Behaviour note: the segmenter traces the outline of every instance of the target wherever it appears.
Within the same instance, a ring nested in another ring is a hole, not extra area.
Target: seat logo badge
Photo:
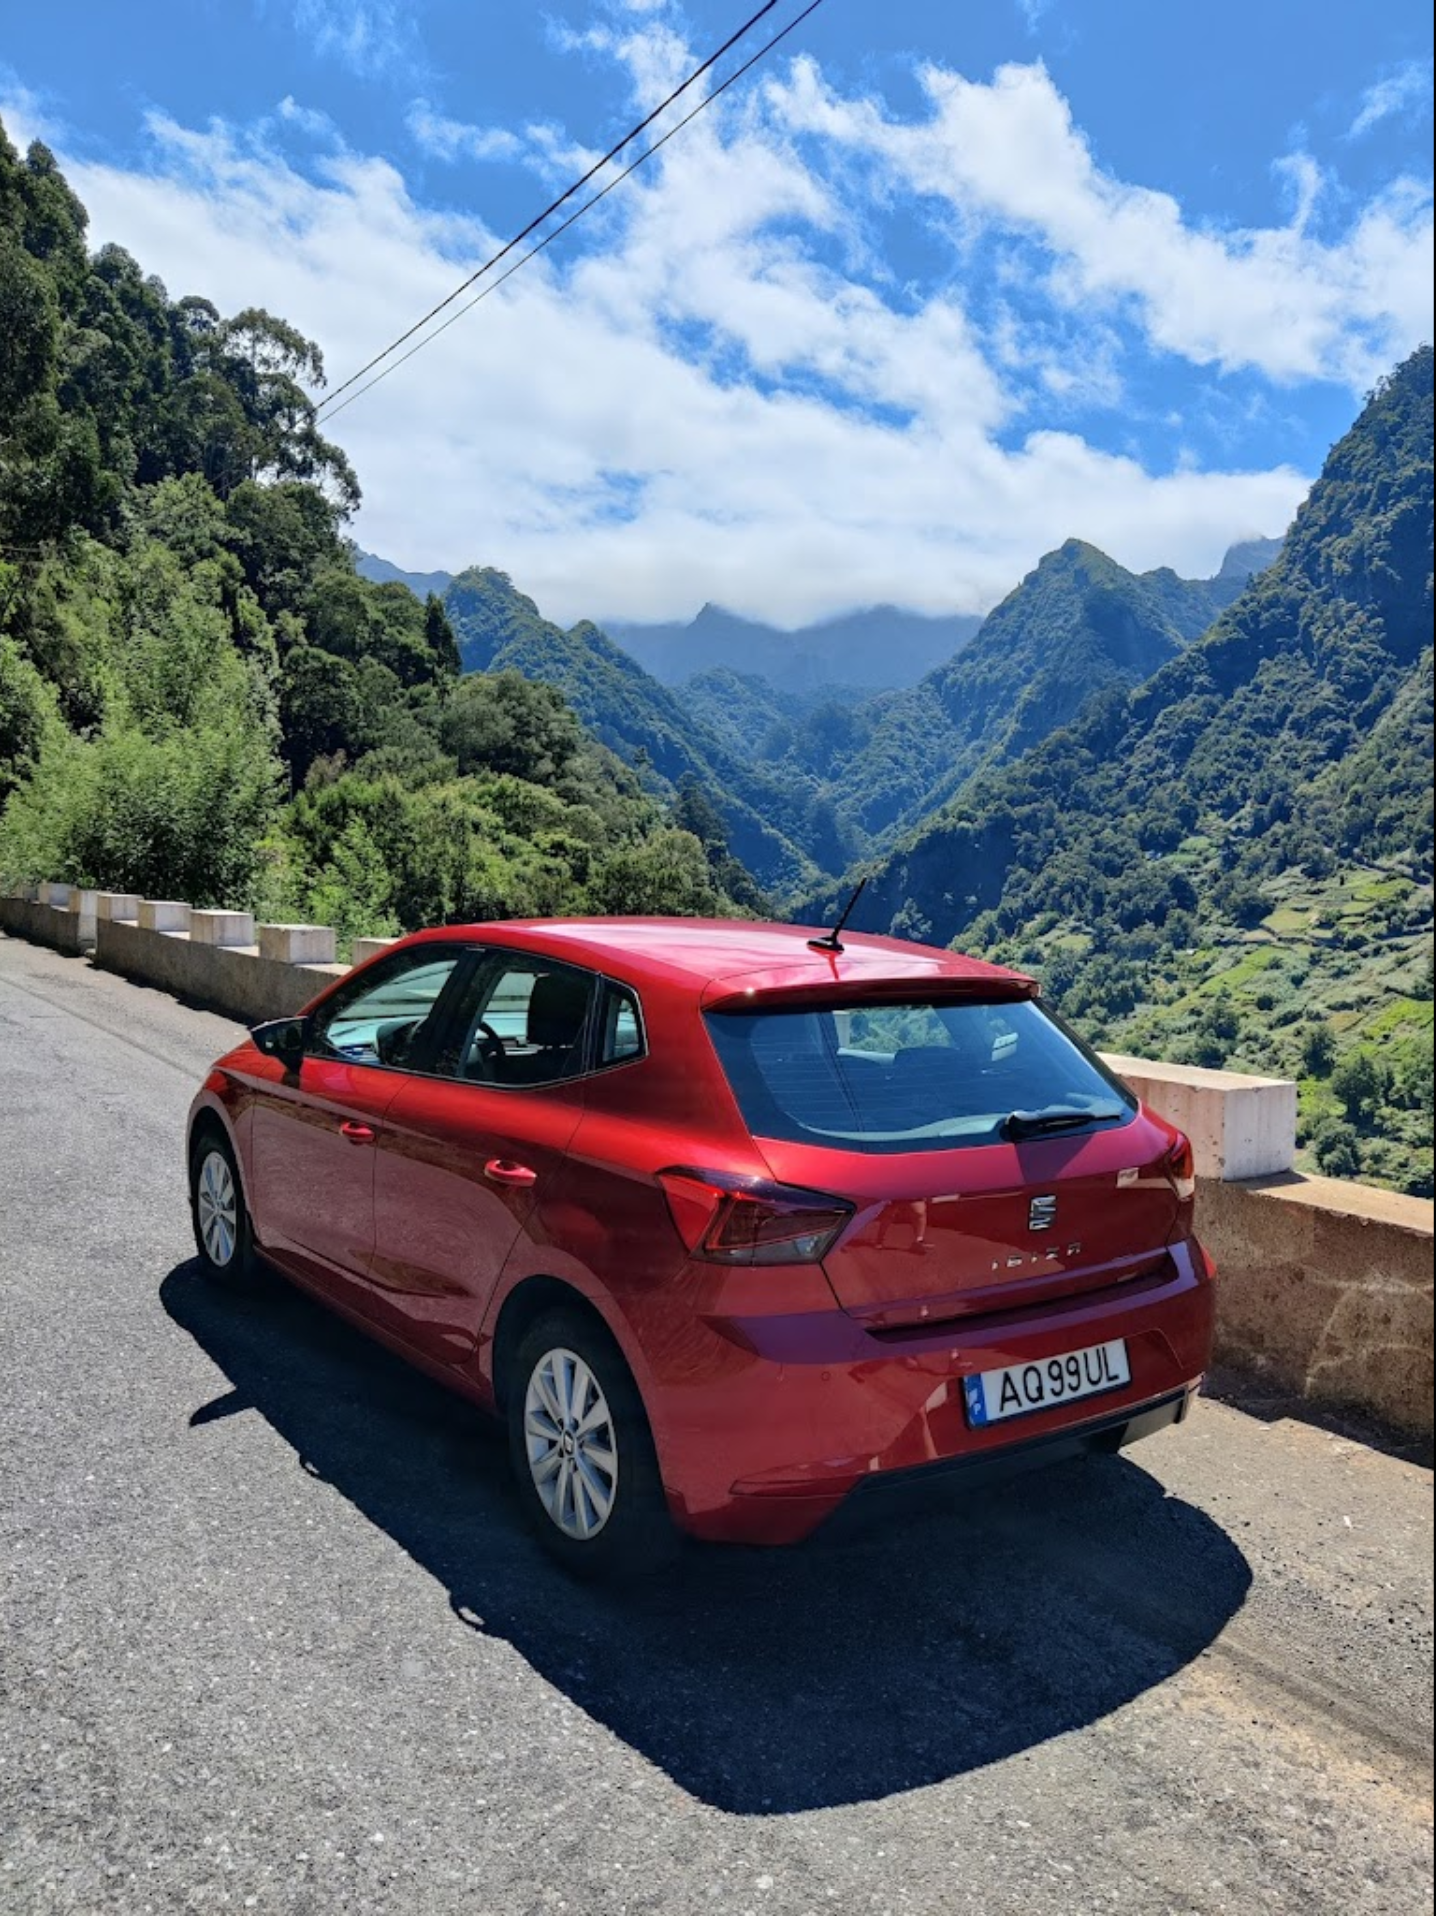
[[[1034,1232],[1044,1232],[1050,1229],[1056,1221],[1057,1201],[1055,1195],[1044,1195],[1031,1198],[1029,1209],[1029,1229]]]

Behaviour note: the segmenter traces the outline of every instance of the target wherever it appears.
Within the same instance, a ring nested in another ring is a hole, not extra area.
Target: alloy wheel
[[[225,1269],[233,1259],[238,1238],[238,1197],[232,1170],[226,1156],[217,1149],[210,1149],[202,1161],[196,1187],[196,1210],[199,1233],[210,1261],[218,1269]]]
[[[597,1536],[611,1517],[618,1488],[619,1458],[615,1421],[604,1393],[589,1366],[572,1350],[556,1347],[541,1357],[532,1371],[525,1396],[523,1428],[526,1458],[536,1491],[549,1518],[564,1535],[582,1543]]]

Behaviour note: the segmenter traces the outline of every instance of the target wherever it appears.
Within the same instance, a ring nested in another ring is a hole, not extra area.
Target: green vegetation
[[[1210,629],[1132,692],[1111,684],[1090,697],[1077,718],[1013,763],[983,771],[874,869],[862,922],[979,951],[1037,970],[1051,995],[1101,1041],[1153,1056],[1301,1076],[1304,1141],[1318,1165],[1424,1193],[1431,1191],[1432,565],[1432,353],[1424,348],[1386,380],[1333,453],[1274,565],[1254,580]]]
[[[455,577],[445,595],[445,606],[459,641],[466,671],[510,671],[559,687],[597,738],[628,763],[638,766],[650,787],[669,800],[685,781],[697,782],[710,796],[734,856],[769,890],[788,894],[817,880],[823,867],[801,848],[810,840],[808,796],[748,763],[673,694],[586,620],[567,632],[542,618],[532,600],[516,590],[505,573],[473,566]]]
[[[319,352],[284,322],[256,309],[226,319],[203,299],[174,300],[117,247],[88,253],[85,214],[42,146],[20,159],[0,131],[0,816],[0,875],[56,879],[333,922],[345,936],[497,915],[605,910],[709,912],[763,904],[713,812],[673,791],[658,794],[583,725],[560,691],[504,666],[461,678],[460,640],[440,600],[358,577],[343,527],[360,494],[345,456],[319,434],[308,389],[324,382]]]
[[[1014,760],[1071,721],[1094,692],[1109,686],[1135,687],[1206,629],[1240,589],[1240,576],[1188,582],[1167,569],[1136,576],[1090,545],[1072,539],[1042,560],[951,659],[910,688],[873,694],[842,687],[779,698],[772,686],[728,672],[704,674],[682,688],[685,700],[761,773],[809,794],[795,831],[801,845],[818,864],[833,870],[869,854],[943,807],[979,772]]]

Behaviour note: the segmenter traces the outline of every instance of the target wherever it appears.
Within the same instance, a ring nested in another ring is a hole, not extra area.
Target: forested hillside
[[[1136,576],[1082,540],[1070,540],[1040,563],[986,619],[975,639],[908,693],[851,714],[850,747],[830,763],[825,777],[841,832],[856,848],[880,839],[895,826],[914,823],[945,804],[981,768],[1017,757],[1073,718],[1094,692],[1108,686],[1136,686],[1208,626],[1239,589],[1238,582],[1181,580],[1170,569]],[[824,710],[793,729],[786,757],[813,766],[833,749],[832,717]]]
[[[1432,568],[1432,351],[1424,347],[1385,381],[1332,454],[1273,566],[1253,580],[1213,627],[1132,692],[1113,684],[1090,700],[1075,721],[1015,763],[981,775],[874,871],[862,923],[993,953],[1039,969],[1053,995],[1090,1030],[1122,1047],[1174,1059],[1294,1073],[1302,1078],[1304,1134],[1323,1168],[1431,1189]]]
[[[534,602],[515,588],[505,573],[472,566],[455,577],[445,593],[445,605],[458,637],[465,671],[518,671],[531,680],[559,687],[594,734],[627,762],[638,764],[665,793],[687,786],[701,788],[710,800],[735,857],[769,890],[784,896],[813,881],[819,871],[840,869],[842,856],[824,859],[821,828],[815,828],[812,799],[800,783],[777,778],[752,765],[707,727],[700,716],[587,620],[566,631],[542,618]]]
[[[280,319],[257,309],[226,317],[201,297],[175,299],[120,248],[87,249],[85,212],[41,145],[21,159],[0,131],[0,874],[7,879],[45,877],[323,920],[348,931],[381,932],[458,918],[585,909],[707,911],[731,906],[730,884],[757,898],[710,815],[690,807],[708,842],[677,826],[632,770],[587,731],[558,691],[505,671],[460,677],[458,642],[440,601],[359,577],[344,529],[360,490],[345,456],[318,432],[310,392],[324,381],[319,351]]]

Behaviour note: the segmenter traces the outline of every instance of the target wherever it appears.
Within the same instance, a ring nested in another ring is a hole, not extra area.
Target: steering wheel
[[[501,1075],[507,1056],[507,1051],[502,1038],[494,1028],[483,1019],[477,1019],[470,1035],[470,1052],[474,1047],[474,1038],[478,1038],[478,1061],[483,1064],[489,1077],[495,1078]]]
[[[420,1022],[418,1018],[388,1020],[376,1027],[373,1042],[375,1055],[382,1064],[399,1067],[405,1062]]]

